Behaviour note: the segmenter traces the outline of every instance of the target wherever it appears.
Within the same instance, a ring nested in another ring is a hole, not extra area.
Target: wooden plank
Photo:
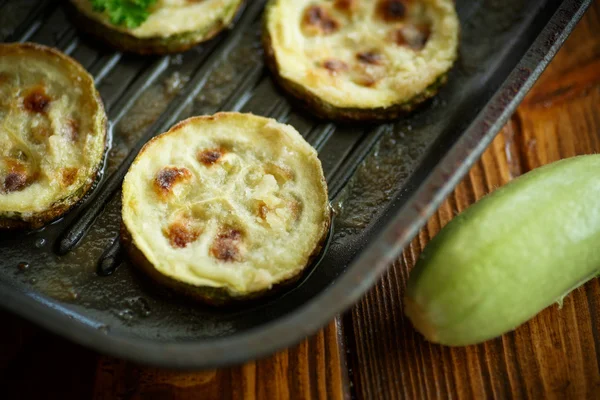
[[[349,344],[355,348],[349,362],[352,369],[357,397],[369,399],[416,398],[578,398],[599,398],[600,391],[600,282],[595,279],[565,299],[563,307],[552,306],[513,332],[478,346],[451,348],[430,344],[412,328],[402,312],[404,289],[411,268],[425,245],[450,219],[482,196],[532,168],[566,157],[600,152],[600,5],[597,1],[512,119],[470,172],[373,290],[354,309],[347,321]]]
[[[0,399],[88,399],[92,394],[96,355],[92,351],[60,338],[38,328],[16,316],[0,311],[0,317],[2,321],[0,355],[2,362],[0,369]]]
[[[334,321],[317,334],[298,345],[266,359],[248,363],[242,366],[201,372],[178,372],[140,366],[125,361],[107,357],[99,357],[94,388],[94,400],[131,399],[201,399],[205,400],[216,399],[341,399],[348,398],[344,356],[339,325]]]
[[[85,399],[92,398],[96,400],[131,399],[288,399],[349,399],[348,384],[340,324],[335,321],[315,335],[296,346],[270,357],[237,367],[199,372],[180,372],[142,366],[122,360],[100,355],[36,327],[16,316],[0,311],[0,317],[4,323],[0,335],[3,344],[0,348],[0,388],[1,398]]]
[[[2,329],[0,329],[0,354],[0,379],[18,356],[24,347],[28,346],[31,341],[35,340],[36,336],[39,332],[38,328],[16,316],[9,313],[0,311],[0,319],[2,322]]]

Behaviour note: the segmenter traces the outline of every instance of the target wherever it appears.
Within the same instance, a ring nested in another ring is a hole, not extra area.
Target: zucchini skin
[[[204,286],[196,286],[186,283],[165,275],[158,271],[142,252],[137,247],[130,233],[124,223],[121,224],[120,240],[133,266],[148,277],[158,285],[166,287],[175,293],[194,301],[217,307],[235,307],[279,294],[289,288],[300,280],[310,268],[305,268],[295,275],[283,281],[277,283],[269,289],[253,292],[243,294],[239,293],[233,293],[224,288]],[[327,230],[312,254],[307,265],[310,266],[318,257],[325,245],[330,230]]]
[[[485,197],[448,223],[426,247],[409,278],[405,299],[405,311],[415,327],[430,341],[450,346],[458,346],[476,344],[501,335],[514,329],[553,303],[560,302],[569,292],[598,275],[600,271],[600,210],[598,203],[600,196],[600,155],[588,155],[563,160],[535,169]]]
[[[245,0],[239,3],[235,9],[228,11],[224,14],[227,18],[222,19],[219,24],[215,24],[207,30],[201,30],[183,33],[166,37],[138,38],[130,34],[113,29],[94,19],[78,11],[76,7],[69,1],[65,2],[65,8],[72,22],[83,32],[91,36],[97,41],[104,43],[120,51],[140,54],[144,55],[159,54],[157,55],[180,53],[190,49],[202,42],[207,41],[215,36],[228,26],[245,3]]]
[[[9,214],[5,213],[0,213],[0,230],[19,229],[39,229],[62,216],[75,207],[90,189],[97,178],[101,167],[97,167],[93,179],[89,179],[85,184],[80,187],[70,196],[55,203],[50,209],[37,213],[32,213],[30,216],[24,217],[20,214],[16,213]]]
[[[428,100],[436,96],[440,89],[447,83],[448,73],[443,74],[432,84],[423,91],[408,101],[383,108],[343,108],[337,107],[325,101],[302,86],[281,76],[279,70],[270,35],[267,28],[267,21],[265,16],[263,23],[263,31],[262,38],[266,64],[280,87],[289,94],[304,108],[316,116],[322,119],[345,122],[360,121],[364,122],[375,121],[387,121],[396,119],[413,111]]]

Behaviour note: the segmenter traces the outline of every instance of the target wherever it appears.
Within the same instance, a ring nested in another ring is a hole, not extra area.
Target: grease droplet
[[[130,321],[134,318],[134,314],[132,310],[128,309],[125,309],[118,312],[118,316],[125,321]]]
[[[30,266],[29,263],[23,262],[22,262],[17,265],[18,269],[23,272],[29,270]]]
[[[72,300],[76,300],[78,298],[78,294],[73,288],[69,288],[67,292],[67,296]]]
[[[142,297],[130,297],[125,300],[125,302],[130,308],[129,310],[136,314],[140,316],[145,317],[150,316],[151,312],[150,306],[148,300]]]
[[[183,63],[183,57],[181,54],[177,54],[177,55],[171,57],[171,64],[176,65],[182,65]]]

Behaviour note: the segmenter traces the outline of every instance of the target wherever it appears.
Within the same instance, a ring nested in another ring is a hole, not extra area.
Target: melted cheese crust
[[[223,21],[225,26],[233,17],[234,12],[243,0],[158,0],[152,8],[151,13],[147,20],[137,28],[131,29],[121,26],[116,26],[110,22],[110,18],[106,14],[95,12],[89,0],[69,0],[76,6],[79,11],[111,28],[131,35],[138,38],[146,38],[167,37],[192,32],[208,30]]]
[[[453,0],[271,0],[267,8],[266,28],[280,77],[303,87],[313,95],[338,108],[370,109],[393,106],[407,102],[424,91],[451,68],[457,55],[459,24]]]
[[[147,144],[135,160],[125,179],[123,189],[123,221],[136,246],[159,273],[194,286],[225,288],[234,295],[242,295],[270,288],[275,284],[297,275],[305,268],[326,235],[330,220],[327,191],[321,165],[316,152],[291,126],[281,124],[273,120],[248,114],[220,113],[210,117],[195,117],[182,122]]]
[[[106,116],[98,93],[95,88],[93,79],[80,64],[59,52],[43,46],[28,44],[1,44],[0,49],[0,214],[9,217],[19,217],[26,219],[36,213],[40,213],[73,196],[82,197],[81,188],[91,185],[103,155],[106,131]]]

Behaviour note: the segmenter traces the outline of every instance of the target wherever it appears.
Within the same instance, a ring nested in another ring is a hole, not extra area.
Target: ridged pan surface
[[[507,0],[456,0],[462,25],[460,55],[447,84],[436,98],[395,123],[379,125],[338,125],[313,118],[299,109],[280,92],[264,66],[260,36],[263,1],[249,0],[233,29],[184,54],[160,57],[119,54],[79,35],[57,1],[0,0],[0,41],[31,41],[55,47],[77,59],[94,76],[109,115],[111,139],[102,176],[92,193],[65,218],[37,232],[0,233],[0,305],[73,340],[106,353],[162,366],[194,368],[227,365],[262,356],[300,341],[357,301],[413,236],[485,148],[562,43],[590,2],[585,0],[545,1]],[[188,116],[234,110],[270,116],[293,125],[319,151],[336,214],[328,248],[297,286],[278,296],[237,309],[218,309],[192,304],[154,286],[132,269],[115,244],[120,224],[120,182],[131,158],[146,140]],[[104,253],[104,263],[120,265],[111,276],[99,276],[97,266]]]

